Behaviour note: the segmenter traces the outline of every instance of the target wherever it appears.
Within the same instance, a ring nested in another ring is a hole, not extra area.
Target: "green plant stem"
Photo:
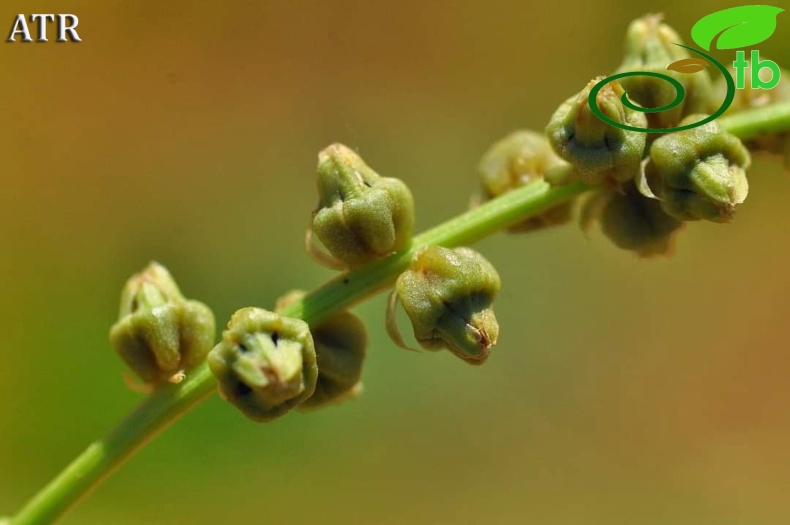
[[[782,102],[725,116],[718,119],[718,123],[729,132],[744,140],[750,140],[765,135],[787,132],[790,119],[790,102]]]
[[[391,286],[399,274],[406,269],[414,253],[422,247],[433,245],[449,247],[468,245],[548,209],[588,190],[589,186],[579,183],[553,188],[544,182],[538,182],[503,195],[415,237],[409,248],[359,270],[346,273],[330,281],[292,305],[283,312],[287,316],[300,318],[311,324],[318,322],[331,314],[344,309]]]
[[[81,498],[85,496],[139,449],[198,403],[211,395],[215,390],[215,380],[206,366],[191,373],[190,380],[177,385],[167,385],[155,390],[143,401],[112,431],[102,439],[93,443],[65,469],[33,498],[25,506],[12,520],[12,524],[41,524],[52,523]]]
[[[331,314],[345,309],[388,288],[406,267],[415,251],[427,245],[455,246],[468,245],[588,191],[592,187],[578,182],[553,188],[543,182],[537,182],[510,192],[449,220],[415,237],[409,248],[363,268],[340,275],[288,307],[283,313],[313,324]],[[160,432],[215,391],[216,382],[205,363],[193,371],[178,385],[168,385],[154,391],[117,427],[101,440],[94,442],[63,471],[28,502],[11,520],[11,525],[39,525],[52,523]],[[742,138],[752,138],[762,134],[790,131],[790,102],[743,112],[718,120],[724,127]]]

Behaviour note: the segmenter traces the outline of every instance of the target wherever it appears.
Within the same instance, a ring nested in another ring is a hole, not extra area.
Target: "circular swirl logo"
[[[721,72],[727,84],[727,91],[725,99],[717,110],[712,114],[704,119],[687,125],[668,128],[642,128],[616,122],[601,111],[597,104],[597,95],[604,86],[611,82],[622,78],[640,76],[646,76],[658,78],[669,82],[676,90],[675,98],[669,103],[663,106],[652,108],[646,108],[633,103],[628,97],[626,92],[622,95],[621,100],[624,106],[630,109],[645,113],[656,113],[670,110],[682,103],[685,98],[685,89],[681,82],[666,74],[647,71],[626,72],[617,74],[607,77],[596,83],[589,94],[588,101],[591,109],[598,118],[610,125],[626,130],[647,133],[665,133],[686,130],[701,126],[716,119],[728,109],[734,100],[735,92],[735,82],[724,66],[712,57],[703,52],[681,44],[675,44],[703,57],[710,63],[714,64]],[[690,58],[677,63],[681,72],[692,72],[701,70],[696,66],[702,61],[695,61],[689,62]]]

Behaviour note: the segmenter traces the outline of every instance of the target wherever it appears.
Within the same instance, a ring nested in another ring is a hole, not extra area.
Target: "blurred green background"
[[[170,267],[186,294],[212,305],[222,326],[238,306],[269,306],[289,288],[312,288],[331,276],[303,254],[302,236],[315,202],[314,173],[317,150],[336,140],[356,148],[379,173],[404,179],[415,193],[421,230],[463,210],[476,183],[475,165],[489,144],[517,127],[541,128],[557,105],[596,75],[610,72],[620,61],[624,31],[631,18],[660,10],[683,36],[701,16],[738,2],[636,1],[509,2],[496,0],[457,2],[244,1],[30,2],[5,0],[0,8],[0,27],[9,29],[17,13],[77,13],[82,44],[0,44],[0,152],[3,165],[0,213],[0,514],[11,513],[93,439],[108,431],[140,398],[121,382],[122,365],[107,344],[107,329],[115,321],[119,291],[126,277],[154,258]],[[499,269],[505,287],[496,307],[502,328],[500,343],[486,366],[474,369],[448,353],[401,352],[384,336],[384,298],[359,306],[373,337],[361,399],[311,415],[295,414],[268,425],[255,425],[214,397],[158,438],[62,521],[67,524],[304,523],[778,524],[790,521],[790,405],[788,336],[790,279],[790,178],[772,158],[756,158],[749,199],[731,225],[692,224],[680,237],[674,259],[644,262],[616,249],[597,231],[587,239],[575,226],[524,236],[496,236],[478,246]],[[790,18],[783,14],[774,37],[759,47],[763,56],[790,65]]]

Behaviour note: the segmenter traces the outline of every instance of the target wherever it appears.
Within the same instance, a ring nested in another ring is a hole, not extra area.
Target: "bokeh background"
[[[415,193],[421,230],[463,210],[476,183],[476,162],[489,144],[517,127],[541,129],[556,106],[595,75],[610,72],[620,61],[624,31],[631,18],[660,10],[683,36],[698,18],[737,2],[642,1],[470,2],[252,1],[29,2],[5,0],[0,7],[0,29],[9,30],[16,13],[77,13],[82,44],[0,44],[0,335],[0,514],[11,513],[93,439],[108,431],[140,398],[121,382],[122,365],[107,344],[107,330],[116,318],[118,293],[126,277],[154,258],[170,267],[187,294],[212,305],[222,326],[238,306],[268,306],[290,288],[313,288],[332,275],[303,254],[302,236],[315,202],[314,175],[317,150],[337,140],[352,146],[380,173],[405,179]],[[505,287],[496,308],[503,328],[500,343],[486,366],[472,368],[449,354],[399,351],[385,337],[383,297],[358,307],[373,336],[361,399],[311,415],[294,414],[269,425],[254,425],[215,396],[157,439],[63,520],[65,524],[302,523],[780,524],[790,521],[790,356],[787,332],[790,312],[790,178],[773,159],[759,157],[751,173],[751,194],[732,225],[693,224],[680,237],[674,259],[645,262],[617,250],[597,231],[587,238],[574,226],[524,237],[499,235],[478,246],[499,269]],[[790,20],[785,13],[773,38],[759,47],[763,55],[790,65]]]

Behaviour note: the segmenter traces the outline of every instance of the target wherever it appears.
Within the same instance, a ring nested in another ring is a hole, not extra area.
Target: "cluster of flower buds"
[[[581,225],[586,230],[594,221],[617,246],[645,257],[671,253],[674,238],[687,221],[728,222],[747,195],[750,155],[745,145],[715,122],[717,98],[702,60],[691,58],[677,34],[653,14],[631,23],[626,40],[626,56],[614,78],[597,78],[558,107],[543,133],[517,131],[493,145],[480,161],[482,200],[491,200],[523,186],[576,182],[598,186],[582,208]],[[303,292],[294,292],[279,300],[275,311],[246,307],[233,314],[219,344],[213,347],[215,330],[213,314],[204,304],[184,298],[168,271],[155,263],[130,279],[123,290],[120,319],[111,329],[110,340],[119,354],[140,378],[151,386],[177,380],[204,360],[218,381],[220,395],[254,421],[270,421],[298,408],[305,411],[352,398],[360,392],[362,371],[367,349],[367,334],[361,319],[344,310],[309,324],[286,315],[293,302],[302,300]],[[415,215],[412,193],[401,180],[379,176],[352,150],[337,143],[319,153],[317,173],[319,200],[307,237],[308,252],[322,264],[352,272],[341,282],[388,256],[398,266],[410,256],[408,267],[397,278],[387,313],[387,329],[395,344],[408,348],[397,327],[396,308],[400,303],[411,323],[417,344],[428,350],[446,349],[468,363],[485,363],[500,333],[492,305],[500,289],[500,277],[491,263],[473,249],[427,246],[409,251]],[[530,231],[570,221],[574,203],[564,202],[512,227],[510,231]],[[761,106],[790,98],[788,83],[768,95],[754,90],[741,91],[730,111]],[[751,147],[790,152],[790,138],[775,137],[773,142],[756,142]]]
[[[185,300],[167,271],[155,264],[130,280],[123,292],[121,318],[111,331],[113,345],[136,373],[149,384],[168,381],[205,360],[212,374],[217,378],[219,395],[252,420],[267,423],[295,409],[311,410],[352,398],[362,391],[361,379],[368,341],[365,326],[358,317],[347,311],[337,312],[310,324],[286,314],[297,301],[303,301],[304,292],[294,291],[278,300],[274,311],[251,307],[239,309],[231,318],[220,342],[214,346],[214,318],[209,309],[200,303]],[[379,177],[355,152],[337,143],[320,152],[318,168],[319,209],[314,212],[311,231],[330,253],[318,256],[338,267],[361,271],[362,267],[409,247],[414,221],[414,203],[409,189],[399,180]],[[407,270],[397,279],[396,294],[412,323],[417,340],[423,347],[434,350],[445,347],[466,361],[477,365],[485,361],[500,332],[490,304],[500,289],[499,277],[492,265],[479,254],[465,247],[453,250],[433,246],[416,251]],[[515,136],[490,155],[485,170],[492,174],[490,189],[506,163],[523,173],[516,185],[529,183],[527,172],[532,171],[536,180],[541,177],[545,166],[561,164],[543,137],[530,134]]]
[[[361,376],[367,348],[367,334],[361,319],[347,311],[341,311],[308,326],[304,321],[287,317],[285,313],[293,303],[303,298],[304,292],[294,291],[279,299],[274,312],[256,308],[245,308],[234,313],[220,343],[208,354],[208,365],[218,381],[220,395],[251,419],[262,422],[271,421],[294,409],[310,410],[355,397],[361,390]],[[322,260],[331,260],[333,266],[359,270],[364,266],[408,247],[414,222],[414,207],[411,193],[401,181],[379,177],[355,152],[337,143],[321,152],[318,167],[319,208],[314,213],[311,231],[330,253],[317,256]],[[432,247],[417,252],[410,267],[397,281],[397,293],[412,322],[417,340],[428,349],[448,348],[468,362],[482,363],[497,338],[499,329],[490,305],[499,288],[499,278],[492,266],[478,254],[468,249],[450,250]],[[309,243],[308,251],[314,252],[317,248]]]
[[[690,56],[676,32],[661,22],[661,16],[649,15],[632,22],[627,33],[625,58],[613,79],[595,79],[579,93],[562,104],[552,117],[545,131],[551,147],[571,168],[551,168],[543,175],[550,184],[562,184],[576,180],[599,186],[583,207],[581,221],[585,230],[594,220],[599,222],[605,235],[618,246],[644,257],[671,254],[673,241],[683,222],[702,219],[714,222],[728,222],[748,194],[748,186],[745,171],[750,163],[748,151],[739,139],[723,130],[715,120],[689,129],[664,133],[649,133],[627,128],[656,129],[678,128],[704,120],[719,105],[704,61]],[[602,120],[591,106],[592,102],[609,122]],[[664,106],[670,109],[649,111]]]
[[[119,320],[112,327],[110,333],[110,343],[128,366],[141,380],[150,385],[180,381],[184,374],[202,362],[214,344],[215,322],[213,312],[205,305],[197,301],[185,299],[171,275],[164,267],[152,262],[148,267],[128,280],[122,291]]]
[[[499,329],[490,304],[499,289],[499,278],[493,267],[482,256],[466,248],[453,250],[437,247],[420,249],[413,257],[410,268],[397,279],[395,296],[402,303],[413,325],[415,336],[422,346],[429,349],[447,348],[468,362],[479,364],[485,361],[498,336]],[[312,231],[334,258],[346,267],[356,269],[408,247],[414,221],[413,199],[406,185],[399,180],[379,177],[355,152],[336,143],[320,153],[318,169],[319,207],[314,213]],[[312,328],[319,368],[317,393],[301,406],[309,408],[353,396],[358,390],[366,342],[363,325],[355,316],[344,311]],[[564,163],[551,151],[545,138],[532,132],[513,135],[494,148],[483,162],[480,169],[489,176],[485,185],[487,199],[541,178],[544,169]],[[394,310],[391,306],[388,316],[388,327],[395,343],[406,346],[394,325]],[[552,221],[550,211],[544,221]]]

